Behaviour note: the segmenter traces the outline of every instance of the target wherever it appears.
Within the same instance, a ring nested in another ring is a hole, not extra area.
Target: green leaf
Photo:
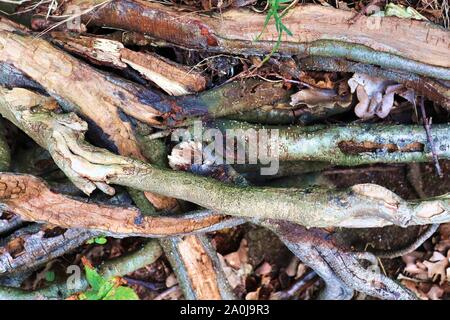
[[[95,269],[86,265],[85,264],[85,268],[86,278],[89,284],[94,291],[99,291],[101,287],[105,284],[106,280],[101,276],[98,273]]]
[[[263,28],[256,38],[255,37],[255,41],[258,41],[266,29],[272,15],[273,14],[269,12],[266,17],[263,27]]]
[[[96,237],[94,240],[96,244],[98,244],[102,245],[107,243],[107,239],[104,237]]]
[[[117,286],[115,281],[114,278],[113,278],[103,282],[103,284],[98,291],[98,296],[102,299],[104,299],[110,292],[112,290]]]
[[[45,280],[49,282],[53,282],[55,279],[55,273],[52,271],[47,271],[45,275]]]
[[[293,36],[293,34],[283,23],[282,28],[289,36]]]
[[[107,294],[103,300],[139,300],[138,296],[132,288],[127,287],[123,286],[119,286],[114,288]]]
[[[79,294],[78,298],[81,300],[101,300],[101,297],[99,297],[97,291],[93,290],[88,290],[84,292],[80,294]]]
[[[107,239],[103,236],[98,236],[100,237],[95,237],[90,239],[86,241],[86,244],[92,244],[94,243],[102,245],[107,243]]]

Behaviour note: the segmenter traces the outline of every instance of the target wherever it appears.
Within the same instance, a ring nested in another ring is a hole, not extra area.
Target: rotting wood
[[[0,247],[0,274],[14,273],[32,270],[41,265],[78,247],[90,238],[94,236],[96,232],[88,230],[80,230],[74,229],[62,230],[54,235],[52,233],[51,227],[47,226],[43,226],[38,232],[23,233],[11,240],[2,247]]]
[[[165,239],[162,240],[162,245],[168,255],[169,260],[174,265],[181,264],[182,272],[175,270],[180,283],[184,285],[186,283],[187,288],[183,288],[183,292],[187,292],[187,299],[209,300],[235,299],[235,298],[223,273],[216,253],[212,248],[206,236],[200,235],[191,235],[181,238],[180,237]]]
[[[426,22],[389,17],[385,18],[363,16],[354,23],[348,23],[354,14],[350,11],[340,10],[329,7],[314,5],[302,5],[291,8],[283,18],[283,23],[293,33],[292,37],[285,35],[279,49],[280,53],[285,55],[344,57],[361,62],[380,65],[384,67],[403,70],[423,75],[450,80],[448,50],[450,39],[449,32],[439,27]],[[242,10],[230,10],[223,13],[218,17],[210,17],[193,13],[182,12],[179,9],[141,0],[115,0],[101,8],[90,12],[82,17],[83,22],[91,25],[104,26],[143,33],[183,47],[246,54],[266,54],[270,52],[278,36],[275,25],[269,24],[259,41],[254,41],[263,29],[265,15]],[[96,5],[102,0],[71,0],[66,5],[77,6],[82,10]],[[398,41],[394,34],[401,34],[402,41]],[[38,15],[34,21],[43,20]],[[46,22],[37,25],[50,25]]]
[[[206,86],[207,80],[197,72],[188,68],[175,63],[153,53],[145,52],[138,52],[125,48],[121,42],[104,38],[89,36],[70,36],[65,33],[59,32],[52,32],[51,37],[52,41],[70,52],[75,53],[87,59],[95,64],[110,66],[115,68],[122,69],[128,66],[140,73],[142,77],[154,83],[168,94],[176,96],[196,93],[204,90]]]

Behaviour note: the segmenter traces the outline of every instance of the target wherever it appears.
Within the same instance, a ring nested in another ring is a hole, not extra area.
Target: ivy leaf
[[[139,300],[138,296],[132,288],[127,287],[123,286],[113,288],[105,297],[104,300]]]
[[[99,297],[98,292],[94,290],[88,290],[78,295],[78,299],[81,300],[101,300],[101,297]]]
[[[137,295],[133,289],[127,287],[121,286],[122,282],[120,277],[115,277],[108,279],[103,278],[85,257],[83,257],[82,262],[85,267],[86,278],[91,288],[91,289],[79,294],[78,297],[81,300],[139,300]]]
[[[99,236],[99,237],[92,238],[86,241],[86,244],[92,244],[94,243],[102,245],[107,243],[107,239],[103,236]]]
[[[94,291],[99,291],[106,281],[103,277],[99,275],[99,274],[93,266],[88,262],[86,258],[82,257],[82,261],[85,267],[86,278],[89,284]]]
[[[107,239],[106,238],[102,236],[103,237],[96,237],[94,240],[95,243],[98,244],[102,245],[107,243]]]
[[[53,282],[55,279],[55,273],[52,271],[47,271],[45,274],[45,280],[49,282]]]

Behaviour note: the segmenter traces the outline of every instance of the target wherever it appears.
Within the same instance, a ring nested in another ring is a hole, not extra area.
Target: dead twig
[[[441,178],[443,177],[442,169],[441,169],[436,149],[434,140],[432,136],[431,129],[431,123],[430,119],[427,118],[424,103],[424,98],[425,97],[421,96],[420,101],[420,108],[422,116],[423,123],[427,136],[427,140],[431,150],[432,156],[436,171],[437,175]]]

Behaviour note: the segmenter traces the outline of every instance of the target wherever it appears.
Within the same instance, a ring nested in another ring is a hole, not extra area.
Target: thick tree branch
[[[245,150],[246,138],[250,129],[256,132],[261,129],[275,129],[278,137],[278,143],[271,146],[279,161],[314,161],[327,162],[337,165],[353,166],[357,165],[379,163],[393,163],[426,162],[432,161],[432,153],[429,147],[426,133],[422,126],[414,125],[387,125],[363,124],[340,126],[326,126],[322,125],[303,127],[305,126],[265,126],[235,121],[217,120],[206,124],[205,128],[218,128],[226,137],[228,129],[236,129],[231,133],[238,137],[237,142],[238,149]],[[437,156],[441,159],[450,159],[450,132],[448,124],[434,124],[433,129],[433,140],[436,144]],[[232,158],[236,155],[225,155]],[[243,130],[240,134],[238,130]]]
[[[84,140],[85,123],[73,114],[55,114],[48,111],[42,111],[0,101],[0,113],[21,128],[41,145],[48,150],[57,164],[77,186],[89,194],[96,187],[110,193],[114,190],[108,184],[117,184],[192,202],[216,212],[230,215],[287,220],[311,227],[343,226],[348,227],[379,227],[392,224],[403,226],[422,224],[440,223],[450,221],[450,199],[447,195],[439,199],[424,200],[419,202],[407,202],[383,187],[369,184],[357,185],[349,189],[338,191],[322,189],[313,190],[283,189],[256,187],[249,188],[227,185],[208,178],[195,176],[187,173],[157,168],[137,160],[115,155],[105,150],[88,145]],[[12,190],[6,185],[5,192],[5,201]],[[135,225],[130,225],[134,228],[140,228]]]
[[[226,279],[216,253],[206,236],[202,235],[193,235],[182,238],[178,237],[168,238],[161,240],[161,244],[164,249],[171,264],[178,267],[174,270],[181,285],[184,286],[183,290],[186,299],[210,300],[235,299],[231,289]]]
[[[311,5],[293,7],[283,18],[283,22],[293,35],[284,37],[279,50],[281,54],[347,58],[357,61],[448,80],[450,79],[450,63],[448,56],[449,32],[432,24],[414,20],[407,20],[396,18],[362,17],[353,23],[348,23],[354,14],[350,11],[338,10],[331,7]],[[190,48],[247,54],[266,54],[270,52],[278,36],[275,24],[269,24],[259,41],[255,40],[264,27],[264,15],[242,10],[230,10],[217,17],[210,17],[194,13],[187,13],[175,8],[140,0],[115,0],[105,6],[82,17],[83,21],[91,25],[104,26],[139,32],[178,45]],[[95,6],[100,0],[71,0],[67,4],[79,6],[81,10]],[[35,26],[43,26],[37,20],[42,18],[37,17]],[[396,34],[401,35],[402,41],[397,41]]]
[[[96,234],[95,232],[88,230],[69,229],[60,232],[56,231],[56,235],[52,235],[52,230],[44,226],[37,231],[31,230],[28,232],[22,232],[18,236],[13,235],[0,249],[0,275],[21,272],[32,270],[41,265],[46,263],[50,260],[60,256],[77,247]]]
[[[290,222],[268,219],[251,219],[253,223],[259,224],[273,231],[297,257],[317,272],[327,284],[318,298],[327,299],[350,299],[353,295],[353,290],[357,290],[376,297],[392,299],[416,299],[413,294],[387,277],[380,274],[375,274],[363,268],[357,260],[358,253],[354,254],[334,244],[328,233],[318,229],[308,229]],[[236,173],[230,165],[219,165],[215,166],[204,164],[201,171],[201,175],[215,176],[219,173],[220,180],[229,183],[234,183],[244,186],[248,186],[248,182]],[[194,171],[194,166],[183,166],[184,170]],[[365,253],[365,257],[374,258],[369,253]]]
[[[97,204],[74,199],[52,192],[43,181],[33,176],[4,173],[0,173],[0,201],[4,207],[20,216],[24,221],[45,222],[65,228],[75,228],[88,229],[116,237],[136,236],[151,237],[159,237],[181,235],[197,232],[206,232],[232,226],[241,222],[235,219],[230,219],[224,216],[212,215],[208,212],[195,212],[177,217],[161,216],[154,217],[150,216],[142,216],[140,211],[134,208],[126,208]],[[71,212],[77,212],[76,216]]]

